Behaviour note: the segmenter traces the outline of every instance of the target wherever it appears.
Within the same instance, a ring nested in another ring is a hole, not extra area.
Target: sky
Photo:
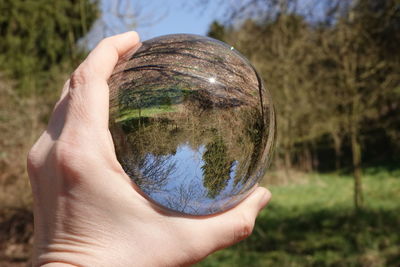
[[[228,9],[235,2],[232,0],[209,0],[207,6],[198,5],[201,0],[100,0],[102,15],[94,24],[87,37],[80,40],[80,44],[91,50],[99,41],[105,37],[132,30],[138,31],[142,41],[158,36],[175,33],[189,33],[203,35],[207,34],[210,24],[217,19],[224,22],[224,15]],[[323,15],[322,8],[322,4],[330,0],[300,0],[300,14],[302,9],[307,10],[313,8],[318,12],[313,14],[319,14]]]
[[[206,35],[210,25],[214,20],[223,16],[225,9],[224,4],[218,1],[211,1],[207,7],[203,7],[196,5],[197,1],[173,0],[101,0],[101,6],[102,16],[96,21],[88,35],[88,37],[80,41],[91,50],[102,38],[130,30],[138,31],[142,41],[158,36],[175,33],[189,33],[193,34]],[[124,21],[119,17],[122,13],[125,17]]]
[[[156,24],[140,27],[140,21],[138,29],[144,40],[154,37],[167,34],[176,33],[188,33],[204,35],[208,32],[209,26],[216,18],[222,15],[223,10],[219,7],[216,6],[217,1],[212,1],[209,7],[205,8],[197,7],[193,5],[183,4],[190,1],[172,0],[156,1],[142,0],[137,1],[143,4],[144,12],[144,16],[148,16],[153,13],[156,18],[161,17]],[[144,4],[152,2],[160,2],[164,3],[164,9],[158,8],[150,4]]]

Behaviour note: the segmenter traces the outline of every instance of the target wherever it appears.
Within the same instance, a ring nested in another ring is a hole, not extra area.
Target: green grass
[[[141,109],[139,113],[139,109],[132,109],[126,110],[122,112],[121,116],[116,119],[116,122],[120,122],[134,118],[138,118],[139,116],[144,117],[151,117],[156,115],[165,113],[170,112],[174,112],[177,110],[171,105],[160,105],[162,106]]]
[[[306,183],[270,187],[273,197],[269,205],[262,212],[258,218],[253,234],[246,240],[232,247],[216,253],[210,256],[197,266],[331,266],[400,266],[400,176],[398,172],[367,170],[363,179],[365,206],[362,210],[356,212],[353,207],[353,180],[348,176],[324,175],[310,175]]]

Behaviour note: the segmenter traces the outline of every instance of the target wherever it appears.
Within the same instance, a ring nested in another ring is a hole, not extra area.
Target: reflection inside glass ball
[[[207,215],[223,211],[234,206],[249,194],[256,183],[264,176],[274,146],[275,116],[271,100],[258,74],[246,59],[230,46],[210,38],[196,35],[179,34],[163,36],[143,42],[134,54],[128,55],[120,59],[109,82],[110,90],[110,128],[118,159],[124,170],[149,199],[167,209],[193,215]]]

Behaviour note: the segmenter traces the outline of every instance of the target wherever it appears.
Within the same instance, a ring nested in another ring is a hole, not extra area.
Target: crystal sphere
[[[110,91],[110,131],[112,135],[118,160],[126,173],[140,189],[148,199],[166,209],[192,215],[207,215],[224,211],[236,205],[248,195],[264,175],[269,163],[274,145],[275,125],[275,115],[269,92],[265,88],[261,78],[248,60],[232,47],[211,38],[201,36],[184,34],[174,34],[151,39],[140,44],[132,51],[120,59],[109,81]]]

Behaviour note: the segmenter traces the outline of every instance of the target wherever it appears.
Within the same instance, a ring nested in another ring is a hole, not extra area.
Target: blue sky
[[[138,31],[143,41],[158,36],[174,33],[188,33],[204,35],[206,34],[212,21],[216,19],[220,19],[224,20],[224,15],[228,7],[233,1],[209,0],[208,7],[198,6],[200,1],[196,0],[186,1],[188,0],[101,0],[102,17],[95,23],[87,37],[81,41],[85,45],[90,49],[94,47],[102,38],[130,30]],[[328,0],[301,0],[299,12],[303,13],[307,16],[306,11],[310,8],[317,10],[317,14],[322,15],[322,3]],[[118,15],[125,15],[125,21],[122,21]]]
[[[222,16],[225,10],[224,4],[217,5],[217,1],[211,1],[207,7],[201,7],[196,5],[197,1],[173,0],[121,0],[117,1],[109,0],[102,0],[101,4],[102,14],[101,18],[94,24],[87,38],[81,41],[87,44],[89,49],[93,48],[98,41],[105,37],[130,30],[138,31],[142,40],[146,40],[158,36],[175,33],[188,33],[204,35],[207,33],[209,26],[213,20]],[[123,14],[127,17],[131,15],[132,19],[127,18],[123,23],[117,14]]]
[[[148,16],[152,14],[156,17],[161,16],[157,23],[152,24],[154,25],[140,27],[140,22],[138,22],[139,27],[137,29],[144,40],[154,37],[167,34],[176,33],[188,33],[205,35],[207,33],[209,26],[213,20],[220,16],[223,11],[221,8],[216,6],[217,1],[211,1],[211,5],[206,8],[197,7],[192,4],[196,1],[192,1],[191,5],[183,3],[190,1],[172,0],[156,1],[140,0],[136,2],[143,3],[143,16]],[[163,7],[157,7],[153,2],[164,3]],[[147,4],[152,2],[154,4]]]

